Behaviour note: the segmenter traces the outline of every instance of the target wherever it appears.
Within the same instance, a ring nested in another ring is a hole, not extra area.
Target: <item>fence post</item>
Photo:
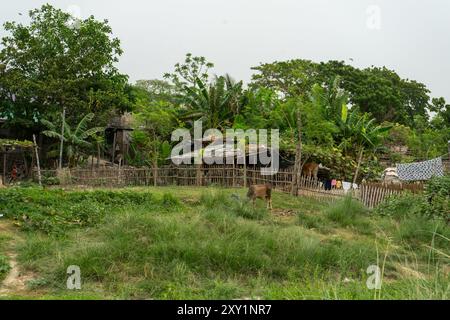
[[[202,186],[202,176],[201,178],[202,173],[201,169],[202,165],[200,164],[197,165],[196,176],[196,180],[197,180],[196,182],[197,186]]]
[[[232,180],[232,186],[233,188],[236,187],[236,182],[235,178],[236,180],[235,176],[236,172],[235,174],[235,160],[233,157],[233,162],[232,173],[233,171]]]
[[[247,186],[247,173],[246,158],[244,161],[244,188],[248,187]]]

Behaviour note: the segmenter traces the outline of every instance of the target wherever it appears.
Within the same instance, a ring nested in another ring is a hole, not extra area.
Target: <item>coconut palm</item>
[[[94,137],[99,133],[104,131],[104,128],[98,127],[88,128],[88,124],[94,119],[94,113],[89,113],[83,117],[74,129],[64,120],[64,133],[62,137],[59,131],[59,126],[57,126],[53,123],[47,120],[42,120],[42,123],[49,129],[43,132],[43,134],[50,138],[54,138],[59,140],[63,139],[64,145],[64,152],[68,160],[69,166],[77,166],[82,151],[91,148],[92,144],[89,140]],[[56,157],[59,152],[58,148],[60,144],[56,144],[48,154],[49,157]]]

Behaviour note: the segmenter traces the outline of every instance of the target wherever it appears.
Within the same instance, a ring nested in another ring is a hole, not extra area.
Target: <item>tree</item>
[[[239,113],[236,115],[234,123],[234,128],[239,129],[264,128],[278,127],[281,129],[285,129],[285,123],[278,118],[275,117],[275,112],[280,106],[281,101],[273,90],[261,87],[254,89],[250,88],[242,93],[242,101]]]
[[[9,34],[2,39],[0,55],[0,96],[0,116],[7,117],[11,125],[34,127],[41,125],[39,120],[61,112],[65,106],[69,122],[76,123],[81,120],[80,115],[93,112],[97,115],[97,122],[105,122],[104,113],[113,109],[120,111],[129,109],[130,103],[126,93],[127,77],[119,73],[115,65],[122,52],[119,39],[112,37],[112,31],[107,21],[97,21],[92,16],[75,24],[71,23],[75,19],[68,14],[47,4],[29,12],[30,21],[29,25],[13,22],[4,23],[4,29]]]
[[[49,137],[64,141],[64,150],[69,166],[72,167],[77,165],[83,152],[89,150],[92,146],[91,139],[97,140],[96,138],[97,134],[104,131],[104,127],[98,127],[88,128],[88,124],[94,119],[94,114],[91,113],[84,116],[74,129],[64,120],[64,133],[62,136],[60,130],[61,124],[56,125],[52,122],[44,119],[40,121],[49,129],[42,132],[45,135]],[[59,143],[56,143],[48,154],[49,157],[56,157],[59,153]]]
[[[208,83],[209,77],[209,70],[214,67],[214,64],[208,61],[205,57],[201,56],[193,56],[191,53],[187,53],[185,59],[184,63],[178,63],[175,65],[175,69],[173,73],[166,73],[163,78],[170,80],[175,87],[181,92],[185,87],[189,88],[196,87],[198,83],[198,78],[203,83]]]
[[[136,92],[134,94],[148,103],[155,103],[159,101],[163,101],[168,102],[174,105],[179,103],[179,98],[178,100],[176,89],[174,85],[168,82],[163,80],[154,79],[152,80],[138,80],[134,87],[137,91],[141,91],[142,95]]]
[[[261,87],[273,89],[276,92],[284,97],[294,97],[307,94],[311,89],[314,84],[318,82],[316,78],[317,70],[317,65],[313,62],[309,60],[302,60],[291,60],[282,62],[266,63],[251,69],[258,72],[252,76],[252,82],[251,86],[254,88]]]
[[[179,117],[183,120],[193,122],[193,121],[200,120],[204,121],[207,128],[221,129],[232,128],[235,117],[240,112],[242,92],[242,82],[235,82],[229,75],[225,76],[217,77],[209,84],[204,83],[201,79],[197,78],[197,87],[191,87],[185,86],[183,99],[186,109]]]
[[[436,114],[432,122],[432,124],[436,129],[450,128],[450,105],[446,103],[445,99],[442,97],[440,98],[436,98],[432,99],[432,103],[430,109],[431,111],[436,113]]]
[[[135,114],[135,130],[132,137],[132,149],[135,154],[135,164],[151,166],[154,171],[154,183],[157,184],[157,176],[159,163],[164,161],[170,154],[170,135],[172,131],[177,125],[177,119],[175,111],[172,106],[161,101],[156,104],[139,106],[139,112]]]
[[[293,97],[307,94],[312,90],[314,85],[327,87],[329,93],[333,92],[331,88],[335,87],[334,81],[338,75],[340,87],[348,93],[349,102],[353,105],[358,107],[362,112],[370,113],[380,123],[385,121],[396,122],[413,126],[415,115],[427,116],[427,110],[430,106],[429,91],[424,84],[411,80],[401,78],[396,72],[383,67],[374,67],[363,69],[359,69],[339,61],[332,61],[317,63],[307,60],[296,59],[283,62],[266,63],[252,69],[258,72],[252,76],[252,87],[264,87],[272,89],[284,97]]]
[[[392,126],[382,126],[376,124],[376,119],[370,117],[370,115],[366,113],[362,114],[356,109],[351,110],[350,115],[347,106],[343,105],[341,120],[342,140],[341,147],[345,149],[351,148],[357,152],[357,164],[355,173],[353,179],[353,183],[357,182],[358,177],[365,151],[370,150],[375,151],[380,145],[386,132],[390,130]]]

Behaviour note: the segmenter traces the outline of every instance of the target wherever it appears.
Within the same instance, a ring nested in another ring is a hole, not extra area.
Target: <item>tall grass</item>
[[[55,288],[63,288],[67,265],[77,265],[81,268],[84,280],[92,284],[101,283],[107,291],[119,292],[127,297],[131,295],[142,295],[157,298],[191,297],[214,298],[237,298],[239,293],[248,293],[251,289],[251,283],[255,277],[267,282],[287,281],[293,277],[306,281],[311,272],[337,273],[343,276],[359,277],[366,266],[375,259],[372,246],[362,242],[348,243],[340,241],[325,241],[306,235],[303,230],[295,226],[281,229],[268,225],[261,225],[254,221],[227,214],[220,210],[209,210],[199,215],[149,215],[145,209],[118,215],[110,216],[103,225],[88,235],[77,234],[73,236],[78,241],[59,248],[40,238],[30,239],[27,245],[21,248],[21,260],[24,264],[38,269]],[[46,260],[49,256],[54,257],[51,264]]]
[[[8,273],[10,269],[10,265],[7,257],[1,254],[0,255],[0,283],[5,278]]]
[[[77,265],[81,267],[84,296],[98,295],[117,298],[194,299],[226,299],[249,298],[290,299],[371,299],[376,295],[365,286],[367,277],[366,270],[369,265],[378,264],[386,257],[383,287],[376,297],[381,299],[448,298],[449,279],[442,266],[449,261],[440,254],[448,252],[448,226],[431,224],[425,228],[432,233],[417,237],[413,236],[418,224],[379,216],[373,217],[360,204],[348,199],[319,211],[316,206],[295,198],[284,199],[285,195],[275,194],[274,207],[283,206],[299,214],[299,220],[287,220],[283,223],[275,223],[278,218],[266,210],[261,200],[255,210],[239,192],[218,190],[196,193],[196,199],[182,200],[167,188],[161,193],[153,194],[139,205],[132,206],[117,200],[113,210],[106,212],[101,222],[88,227],[68,229],[64,238],[57,238],[33,231],[27,234],[26,241],[18,246],[21,266],[36,272],[41,277],[32,283],[34,288],[44,287],[52,295],[65,294],[67,265]],[[344,227],[347,234],[352,234],[350,238],[340,237],[338,231]],[[414,270],[412,275],[402,272],[403,268]],[[423,254],[411,246],[414,241]],[[385,234],[385,239],[378,239],[381,231]],[[131,193],[149,194],[148,190]],[[431,251],[433,247],[433,260],[428,255]],[[387,242],[393,251],[386,250]],[[383,227],[375,229],[372,224]]]
[[[268,211],[264,208],[259,205],[253,207],[251,203],[246,198],[242,197],[237,194],[229,194],[221,192],[212,191],[202,193],[200,202],[209,210],[220,210],[230,214],[252,220],[262,220],[268,216]]]
[[[368,214],[368,210],[363,204],[349,196],[348,196],[334,204],[330,205],[328,209],[325,210],[325,215],[329,220],[334,222],[343,227],[353,227],[357,229],[363,233],[367,233],[371,231],[371,226],[367,219]]]

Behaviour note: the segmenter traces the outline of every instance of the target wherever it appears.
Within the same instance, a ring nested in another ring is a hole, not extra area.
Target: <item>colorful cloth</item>
[[[422,162],[407,164],[401,164],[397,165],[397,170],[398,176],[401,181],[425,181],[430,179],[435,176],[440,177],[444,176],[444,172],[442,162],[442,157],[431,160]]]

